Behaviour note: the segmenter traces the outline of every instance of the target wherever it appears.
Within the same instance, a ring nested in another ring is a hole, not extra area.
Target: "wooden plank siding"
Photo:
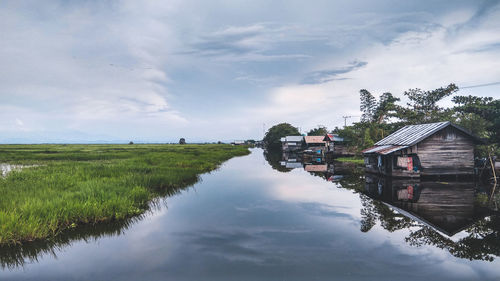
[[[473,223],[475,218],[479,216],[479,212],[475,207],[475,194],[474,183],[470,182],[466,182],[462,183],[458,182],[450,184],[443,184],[431,182],[422,182],[419,187],[421,191],[418,197],[418,202],[407,202],[398,200],[396,194],[392,204],[395,206],[405,210],[422,219],[438,230],[450,236],[455,234],[463,229]]]
[[[417,149],[422,168],[422,175],[459,174],[474,174],[474,143],[472,139],[460,131],[450,126],[436,133],[428,138],[417,144]]]

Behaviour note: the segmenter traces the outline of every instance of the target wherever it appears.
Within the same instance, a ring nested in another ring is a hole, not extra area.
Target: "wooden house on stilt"
[[[379,141],[373,147],[363,150],[365,161],[366,171],[388,176],[399,177],[417,178],[421,176],[449,176],[474,175],[474,148],[476,144],[482,143],[482,140],[472,134],[463,128],[448,122],[435,123],[405,126],[394,133]]]
[[[306,136],[305,135],[304,140],[306,146],[306,150],[303,152],[310,154],[319,155],[323,156],[327,149],[326,142],[322,139],[325,137],[321,136]]]

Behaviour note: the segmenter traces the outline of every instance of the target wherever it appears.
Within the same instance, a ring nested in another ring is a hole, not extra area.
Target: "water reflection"
[[[24,168],[38,167],[40,165],[19,165],[4,163],[0,163],[0,170],[1,176],[5,177],[10,173],[13,171],[19,171],[23,169]]]
[[[492,211],[479,203],[477,199],[483,187],[473,182],[423,182],[407,180],[397,180],[389,178],[380,178],[367,175],[366,180],[366,194],[376,200],[366,204],[362,210],[365,214],[364,220],[368,225],[375,220],[379,220],[383,228],[391,232],[405,228],[410,228],[410,234],[404,239],[412,246],[432,245],[446,250],[456,257],[472,260],[479,260],[492,261],[500,255],[500,217]]]
[[[203,180],[174,196],[165,195],[168,206],[123,225],[107,226],[111,228],[89,227],[88,232],[80,229],[57,242],[14,250],[10,255],[0,248],[4,264],[12,264],[10,268],[0,270],[0,280],[301,280],[497,280],[500,276],[498,253],[498,228],[500,221],[490,213],[481,219],[481,205],[474,200],[471,224],[466,219],[448,218],[452,223],[433,220],[421,204],[430,200],[425,193],[434,186],[413,186],[413,190],[376,179],[367,182],[363,170],[351,164],[318,162],[268,153],[256,148],[251,155],[232,159],[215,172],[201,176]],[[451,236],[443,232],[451,225],[450,234],[465,223],[465,229]],[[465,192],[469,197],[460,204],[470,206],[470,192]],[[286,167],[282,162],[296,163],[297,168]],[[477,198],[478,190],[472,195]]]
[[[138,216],[126,220],[108,223],[82,226],[72,230],[67,231],[63,234],[50,239],[27,243],[20,245],[14,245],[0,246],[0,264],[2,268],[10,268],[23,267],[28,263],[33,263],[38,262],[39,257],[47,255],[57,258],[57,253],[65,248],[70,246],[75,241],[83,240],[84,242],[95,241],[104,237],[110,237],[122,235],[133,223],[140,220],[143,216]]]
[[[199,181],[199,177],[194,177],[186,181],[185,185],[177,188],[159,189],[154,190],[158,198],[149,203],[149,210],[144,214],[121,220],[91,225],[81,225],[75,228],[67,230],[60,234],[49,239],[40,240],[13,245],[0,245],[0,267],[4,269],[11,269],[19,267],[23,267],[28,263],[38,263],[39,257],[49,255],[57,259],[57,253],[70,246],[75,242],[80,241],[90,242],[98,240],[105,237],[116,237],[122,235],[134,224],[140,221],[147,215],[160,209],[166,205],[166,198],[178,194],[183,190]]]
[[[488,214],[487,209],[476,204],[475,197],[477,188],[475,182],[431,182],[427,181],[423,182],[413,180],[400,180],[388,178],[379,178],[371,175],[367,175],[365,189],[367,194],[372,198],[382,201],[392,208],[412,219],[441,232],[449,236],[452,236],[471,225]]]
[[[409,230],[409,235],[405,237],[405,241],[413,246],[431,245],[441,249],[445,249],[455,257],[476,260],[492,261],[500,255],[500,216],[483,204],[479,198],[485,197],[489,192],[489,187],[476,182],[438,182],[407,179],[396,179],[368,174],[364,174],[362,167],[347,163],[335,162],[317,162],[295,156],[292,157],[294,165],[290,165],[290,158],[284,152],[281,166],[303,169],[312,175],[321,177],[328,181],[339,183],[339,187],[353,190],[359,194],[362,206],[360,210],[361,217],[360,224],[360,232],[369,232],[377,223],[391,233],[400,230]]]

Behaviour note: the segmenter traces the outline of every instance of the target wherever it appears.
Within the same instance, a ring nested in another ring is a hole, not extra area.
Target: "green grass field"
[[[221,163],[235,156],[245,155],[249,153],[247,147],[224,145],[134,145],[0,145],[0,163],[35,165],[40,165],[9,173],[7,177],[0,177],[0,244],[13,244],[53,237],[62,231],[83,224],[91,224],[122,219],[143,213],[148,209],[148,203],[155,198],[166,195],[173,190],[196,183],[199,174],[216,169]]]
[[[346,162],[358,164],[364,164],[364,160],[363,158],[347,157],[339,157],[341,158],[336,158],[335,161],[344,162]]]

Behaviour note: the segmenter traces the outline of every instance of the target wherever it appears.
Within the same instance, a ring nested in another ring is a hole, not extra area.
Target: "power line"
[[[346,126],[346,122],[348,118],[356,117],[360,117],[358,116],[342,116],[343,119],[344,117],[344,128]]]

